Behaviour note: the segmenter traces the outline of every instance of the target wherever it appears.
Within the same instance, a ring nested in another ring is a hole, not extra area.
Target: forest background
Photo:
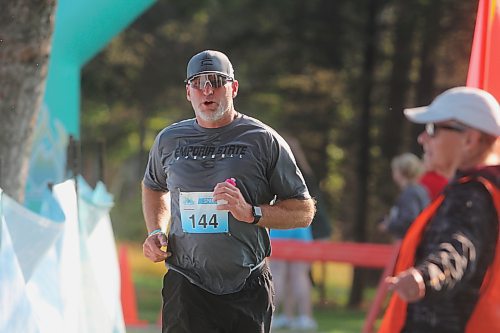
[[[391,180],[390,161],[397,154],[408,151],[422,155],[415,138],[423,127],[410,124],[403,116],[403,108],[429,104],[437,94],[452,86],[465,85],[477,8],[476,0],[285,0],[267,1],[245,0],[160,0],[115,39],[96,57],[85,66],[82,75],[82,106],[81,121],[82,173],[91,184],[103,179],[115,197],[115,206],[111,212],[114,230],[118,239],[141,242],[146,234],[141,211],[140,186],[150,146],[160,130],[177,121],[195,116],[186,98],[184,81],[186,65],[191,56],[204,49],[215,49],[226,53],[232,61],[240,87],[235,103],[237,111],[261,120],[300,144],[310,167],[306,172],[312,177],[312,192],[321,199],[321,209],[326,211],[333,230],[332,239],[365,242],[389,242],[388,238],[377,230],[376,225],[392,204],[398,190]]]

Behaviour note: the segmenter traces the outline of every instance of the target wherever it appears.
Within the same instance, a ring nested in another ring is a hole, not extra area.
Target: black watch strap
[[[254,221],[250,224],[257,224],[260,220],[262,216],[262,211],[260,207],[258,206],[252,206],[252,214],[254,218]]]

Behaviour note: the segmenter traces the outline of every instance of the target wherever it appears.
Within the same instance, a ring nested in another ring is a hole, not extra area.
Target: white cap
[[[489,93],[481,89],[469,87],[457,87],[447,90],[435,98],[433,102],[428,106],[405,109],[403,114],[411,121],[417,123],[430,123],[454,120],[467,126],[481,131],[494,136],[500,136],[500,106],[496,99]]]

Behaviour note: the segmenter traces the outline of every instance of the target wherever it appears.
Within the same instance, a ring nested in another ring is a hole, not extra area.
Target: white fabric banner
[[[78,201],[75,189],[75,182],[71,180],[55,185],[52,192],[48,191],[44,196],[41,206],[41,215],[35,214],[0,192],[0,333],[120,333],[125,332],[120,296],[120,275],[114,237],[109,216],[109,211],[113,205],[112,198],[101,182],[94,191],[81,177],[78,182],[79,194]]]
[[[0,211],[0,230],[1,228],[0,250],[0,333],[7,333],[15,332],[38,333],[38,325],[35,319],[32,307],[27,295],[23,274],[17,260],[7,227],[4,218]]]

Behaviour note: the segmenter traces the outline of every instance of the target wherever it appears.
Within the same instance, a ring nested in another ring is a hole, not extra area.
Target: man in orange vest
[[[447,90],[440,95],[428,106],[404,110],[406,117],[412,122],[426,124],[425,131],[419,135],[418,141],[423,147],[425,157],[445,171],[445,176],[451,180],[443,194],[430,204],[414,222],[403,240],[393,276],[386,279],[390,289],[394,291],[378,333],[410,333],[423,332],[427,333],[500,332],[500,268],[499,221],[498,212],[500,208],[500,167],[497,156],[493,156],[494,146],[500,134],[500,106],[492,95],[478,88],[458,87]]]

